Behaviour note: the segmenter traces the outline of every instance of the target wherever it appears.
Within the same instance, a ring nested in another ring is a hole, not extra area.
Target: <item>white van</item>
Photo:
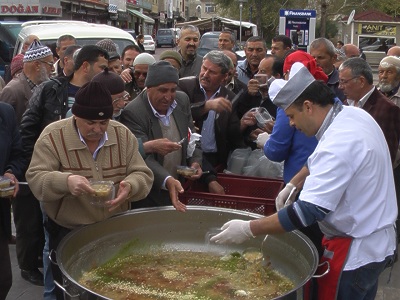
[[[22,24],[14,50],[14,55],[15,55],[21,52],[23,41],[25,37],[32,34],[38,36],[42,44],[49,45],[56,42],[61,35],[68,34],[75,37],[79,45],[95,44],[100,40],[108,38],[118,45],[119,55],[125,47],[133,44],[137,45],[131,34],[121,29],[111,26],[103,24],[97,24],[80,21],[54,20],[47,20],[43,21],[37,20],[39,21],[29,21]]]

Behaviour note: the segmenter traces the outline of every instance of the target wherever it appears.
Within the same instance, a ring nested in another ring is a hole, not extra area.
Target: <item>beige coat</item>
[[[89,179],[113,181],[116,187],[116,195],[119,182],[124,180],[130,183],[132,187],[130,201],[136,201],[145,198],[151,189],[153,181],[153,174],[143,160],[138,151],[138,142],[134,135],[122,124],[111,120],[107,128],[108,139],[98,153],[95,161],[86,146],[80,140],[72,117],[52,123],[45,128],[36,143],[30,165],[26,174],[27,181],[35,197],[41,201],[48,216],[59,225],[72,229],[82,225],[89,224],[103,220],[115,214],[129,209],[129,202],[125,203],[113,212],[109,212],[107,208],[99,207],[91,205],[87,196],[76,197],[71,194],[68,188],[67,181],[68,176],[72,174],[84,176]]]

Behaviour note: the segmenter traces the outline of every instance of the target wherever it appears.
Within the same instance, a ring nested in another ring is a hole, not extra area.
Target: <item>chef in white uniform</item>
[[[292,125],[309,136],[315,135],[319,142],[315,150],[308,159],[307,163],[310,174],[307,178],[298,200],[271,216],[249,221],[231,220],[222,226],[222,232],[210,240],[219,243],[240,243],[254,236],[291,231],[318,222],[324,236],[322,244],[325,250],[321,262],[328,261],[331,267],[328,274],[318,279],[318,299],[328,300],[333,299],[375,299],[379,275],[387,267],[393,264],[396,247],[396,237],[394,224],[397,217],[397,207],[391,160],[387,144],[379,126],[368,113],[359,108],[342,106],[324,83],[315,80],[302,64],[296,63],[291,69],[288,81],[275,80],[270,87],[270,97],[276,105],[284,109]]]

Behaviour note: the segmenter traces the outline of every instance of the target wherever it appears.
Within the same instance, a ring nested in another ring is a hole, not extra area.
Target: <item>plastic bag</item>
[[[188,134],[189,140],[187,150],[187,158],[189,158],[193,156],[194,151],[196,147],[196,142],[198,142],[200,140],[201,136],[200,134],[194,133],[191,132],[190,128],[187,130],[189,131]]]

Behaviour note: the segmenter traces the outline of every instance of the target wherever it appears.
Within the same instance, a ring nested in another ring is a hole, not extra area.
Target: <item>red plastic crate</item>
[[[283,181],[275,179],[272,180],[263,178],[249,179],[248,177],[232,176],[225,174],[218,174],[218,182],[224,187],[226,195],[222,195],[207,193],[207,186],[196,181],[186,186],[186,190],[183,194],[179,195],[179,199],[184,203],[190,205],[197,205],[219,207],[229,208],[252,212],[264,215],[269,215],[275,212],[275,199],[283,187]]]

